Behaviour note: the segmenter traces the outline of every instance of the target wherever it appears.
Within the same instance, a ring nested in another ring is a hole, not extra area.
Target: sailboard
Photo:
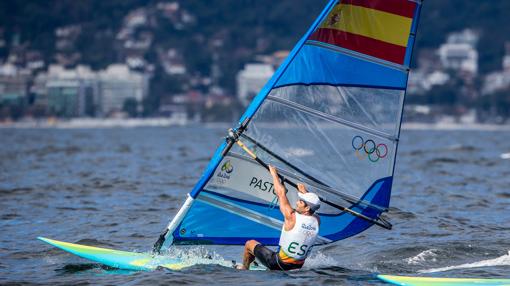
[[[297,200],[296,183],[304,183],[309,190],[318,194],[322,202],[320,211],[321,225],[317,244],[328,244],[356,235],[375,225],[391,230],[391,224],[381,216],[389,209],[395,163],[412,52],[422,4],[420,0],[331,0],[264,87],[253,99],[236,125],[226,135],[200,178],[177,213],[166,227],[153,247],[153,254],[172,245],[243,245],[248,240],[254,239],[266,245],[278,245],[283,220],[267,166],[271,164],[277,167],[288,192],[289,201],[294,205]],[[100,262],[114,267],[131,269],[119,252],[104,253],[100,258],[76,251],[54,242],[50,244],[87,259]]]
[[[382,280],[389,283],[396,285],[409,286],[468,286],[473,285],[496,286],[510,286],[510,279],[494,279],[472,278],[451,278],[429,277],[417,277],[403,276],[381,275],[376,276]]]
[[[297,197],[296,182],[304,183],[310,191],[317,193],[323,202],[320,210],[321,226],[317,244],[327,244],[353,236],[375,225],[390,229],[392,225],[381,216],[389,207],[393,177],[411,57],[421,8],[421,0],[334,0],[329,2],[323,11],[268,82],[254,98],[235,127],[231,129],[216,151],[203,174],[176,215],[170,222],[154,246],[155,252],[173,245],[204,244],[243,245],[247,240],[254,239],[266,245],[278,245],[283,220],[267,166],[271,164],[277,167],[286,186],[290,203],[295,204]]]
[[[99,263],[114,268],[135,271],[151,271],[160,268],[176,271],[200,264],[207,265],[212,264],[230,268],[236,265],[235,261],[222,260],[218,259],[200,258],[195,257],[186,259],[173,257],[166,255],[155,255],[151,253],[130,252],[97,247],[72,243],[49,239],[42,237],[38,237],[38,239],[64,251],[94,262]],[[258,265],[252,265],[249,270],[266,270],[265,267]]]
[[[162,256],[155,257],[149,253],[142,253],[122,251],[110,249],[77,244],[49,239],[40,236],[38,239],[60,249],[91,261],[115,268],[137,271],[150,271],[160,267],[167,268],[173,270],[179,270],[191,266],[180,259]]]

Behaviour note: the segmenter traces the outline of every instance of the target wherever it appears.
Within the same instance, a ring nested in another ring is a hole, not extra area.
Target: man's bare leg
[[[252,262],[255,260],[254,250],[257,245],[260,244],[258,241],[252,240],[250,240],[245,243],[245,245],[243,257],[243,263],[241,267],[238,268],[240,269],[247,270]]]

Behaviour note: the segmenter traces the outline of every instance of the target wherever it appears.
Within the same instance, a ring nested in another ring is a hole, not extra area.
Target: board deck
[[[510,279],[493,279],[471,278],[458,278],[416,277],[403,276],[383,275],[378,275],[377,277],[382,280],[389,283],[396,285],[415,286],[458,286],[462,285],[467,286],[473,285],[482,286],[501,286],[503,285],[510,286]]]
[[[149,253],[143,253],[122,251],[83,245],[59,241],[42,237],[38,237],[38,239],[60,249],[88,260],[109,266],[115,268],[127,270],[144,271],[152,271],[159,267],[166,268],[172,270],[179,270],[199,264],[215,264],[227,267],[232,267],[232,261],[214,261],[204,258],[185,260],[162,255],[154,256]],[[249,270],[265,270],[265,268],[256,267]]]

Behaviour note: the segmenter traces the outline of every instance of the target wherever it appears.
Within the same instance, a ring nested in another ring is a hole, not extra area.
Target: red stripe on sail
[[[335,29],[319,28],[309,39],[334,45],[361,53],[399,64],[403,64],[404,62],[406,51],[406,47],[404,47],[388,43],[371,38],[341,31]]]
[[[417,4],[408,0],[345,0],[340,3],[343,4],[347,4],[369,8],[390,13],[410,18],[413,18],[416,7]]]

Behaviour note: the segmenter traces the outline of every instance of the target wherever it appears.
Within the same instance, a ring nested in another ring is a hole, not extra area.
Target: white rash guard
[[[302,215],[296,212],[295,214],[296,220],[294,227],[290,230],[286,231],[283,225],[279,243],[280,247],[279,257],[282,262],[294,264],[303,264],[316,240],[319,230],[319,222],[315,216]]]

